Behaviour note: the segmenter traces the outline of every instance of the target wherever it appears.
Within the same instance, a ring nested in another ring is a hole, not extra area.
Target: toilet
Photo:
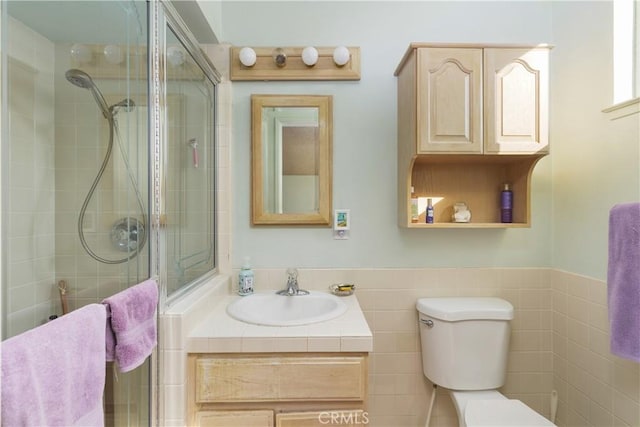
[[[457,412],[460,427],[493,426],[519,426],[538,427],[555,425],[519,400],[509,399],[496,390],[505,383],[510,331],[510,322],[513,318],[513,306],[503,299],[491,297],[443,297],[439,298],[422,298],[418,300],[416,306],[419,313],[421,348],[424,375],[435,385],[448,389]]]

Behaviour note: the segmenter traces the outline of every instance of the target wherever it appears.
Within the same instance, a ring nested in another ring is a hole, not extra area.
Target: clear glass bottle
[[[418,223],[419,219],[419,215],[418,198],[414,191],[414,187],[412,185],[411,190],[411,223]]]

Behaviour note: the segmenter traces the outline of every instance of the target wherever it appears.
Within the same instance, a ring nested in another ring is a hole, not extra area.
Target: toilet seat
[[[476,427],[486,426],[497,427],[501,426],[508,427],[551,427],[555,425],[519,400],[509,399],[493,399],[489,400],[468,400],[464,414],[465,422],[468,427]]]

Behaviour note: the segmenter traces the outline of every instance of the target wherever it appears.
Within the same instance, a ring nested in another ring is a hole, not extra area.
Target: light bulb
[[[76,44],[71,45],[70,53],[72,58],[76,61],[80,63],[85,63],[90,62],[92,58],[92,54],[91,49],[87,46],[83,44]]]
[[[340,47],[336,47],[333,53],[333,57],[334,63],[338,66],[343,66],[349,62],[350,58],[350,53],[347,47],[343,46],[338,46]]]
[[[311,46],[304,48],[301,55],[303,63],[309,67],[313,66],[317,63],[318,59],[318,52],[316,48]]]
[[[123,61],[124,57],[123,53],[120,47],[116,45],[108,45],[104,48],[103,52],[106,61],[111,64],[119,64]]]
[[[178,66],[182,65],[185,61],[185,52],[180,47],[174,46],[170,46],[167,50],[167,58],[170,63],[174,66]]]
[[[244,47],[240,50],[239,55],[240,63],[246,67],[251,67],[256,64],[257,57],[255,52],[252,48],[248,47]]]

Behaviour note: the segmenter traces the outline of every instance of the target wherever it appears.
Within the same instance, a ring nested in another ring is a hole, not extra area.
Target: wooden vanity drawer
[[[362,356],[280,356],[258,357],[253,355],[244,357],[198,357],[196,361],[195,379],[196,403],[203,403],[288,401],[364,401],[366,396],[366,358]]]

